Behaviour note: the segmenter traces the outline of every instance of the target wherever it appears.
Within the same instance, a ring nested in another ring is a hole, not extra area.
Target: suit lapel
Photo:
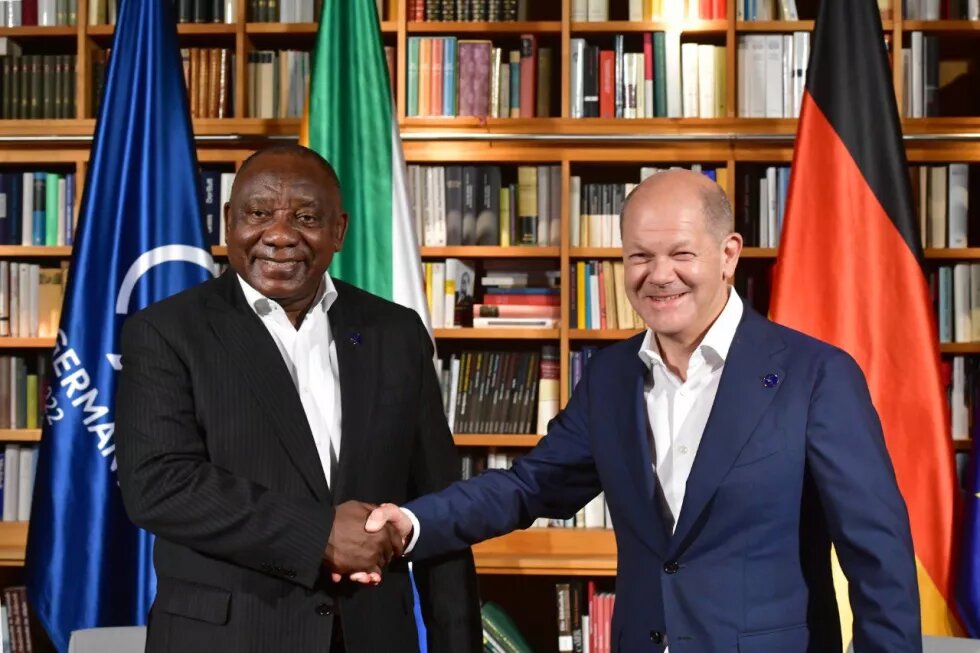
[[[338,502],[350,498],[351,480],[359,471],[367,468],[372,441],[370,427],[374,403],[377,393],[375,387],[380,374],[380,361],[381,347],[380,336],[372,326],[365,323],[354,289],[336,281],[338,296],[329,312],[330,324],[336,348],[341,388],[342,429],[337,478],[333,484],[334,495]]]
[[[617,375],[617,383],[608,386],[612,393],[610,399],[602,403],[614,411],[612,417],[616,426],[613,432],[625,435],[623,459],[634,485],[640,492],[642,513],[637,523],[643,528],[641,539],[650,543],[655,553],[663,559],[667,548],[667,537],[661,511],[656,503],[654,489],[656,481],[651,464],[651,456],[647,433],[647,419],[645,402],[643,394],[646,369],[639,357],[634,355],[635,360],[627,361],[624,372]],[[628,398],[628,406],[621,410],[623,397]],[[635,353],[634,348],[628,350]]]
[[[219,342],[226,350],[239,376],[244,379],[254,398],[269,416],[277,434],[292,461],[313,493],[321,502],[333,503],[305,412],[287,368],[275,343],[258,316],[247,305],[235,273],[229,269],[217,286],[220,290],[209,302],[208,318]]]
[[[692,529],[728,472],[782,385],[785,371],[773,358],[773,354],[784,346],[778,338],[767,338],[768,323],[747,306],[729,351],[718,389],[687,484],[682,508],[670,546],[670,555],[676,555],[690,534]],[[763,383],[763,378],[770,373],[777,374],[780,382],[771,388]]]

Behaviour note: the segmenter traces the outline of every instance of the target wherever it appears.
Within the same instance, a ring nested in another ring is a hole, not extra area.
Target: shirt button
[[[665,573],[670,574],[675,574],[679,569],[679,564],[675,561],[668,561],[664,566]]]
[[[662,643],[663,639],[663,634],[659,631],[653,630],[649,632],[649,637],[652,643],[658,644]]]
[[[678,450],[680,454],[687,454],[689,450],[687,446],[681,445]]]
[[[319,604],[316,608],[316,613],[321,616],[330,616],[333,612],[331,606],[327,604],[323,603],[324,604]]]

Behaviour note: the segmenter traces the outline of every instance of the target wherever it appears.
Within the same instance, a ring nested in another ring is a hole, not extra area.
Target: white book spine
[[[588,22],[601,22],[608,21],[608,6],[609,0],[588,0],[587,8],[588,12]]]
[[[769,203],[768,199],[769,195],[767,178],[760,178],[759,185],[759,193],[758,214],[760,241],[765,246],[770,246],[770,240],[768,210]]]
[[[0,261],[0,337],[10,336],[9,292],[9,261]]]
[[[29,264],[27,267],[29,308],[27,312],[29,337],[38,337],[39,333],[39,275],[40,265]]]
[[[34,187],[34,175],[30,172],[25,172],[22,177],[23,181],[22,194],[22,232],[21,244],[27,246],[33,245],[33,209]]]
[[[962,440],[969,439],[969,403],[967,399],[967,389],[965,363],[965,358],[957,355],[953,360],[953,370],[952,389],[950,398],[951,406],[951,435],[954,440]]]
[[[923,36],[922,32],[914,31],[911,33],[912,71],[912,79],[911,94],[912,110],[911,117],[918,118],[924,116],[924,86],[923,77],[924,71],[923,67],[924,57]]]
[[[766,44],[766,80],[765,103],[765,118],[783,118],[783,74],[782,70],[783,64],[783,35],[776,34],[765,36]]]
[[[436,225],[436,246],[447,246],[447,227],[445,197],[445,166],[436,166],[434,169],[434,194]]]
[[[681,68],[681,55],[680,32],[676,30],[667,30],[665,34],[665,63],[667,82],[667,117],[674,118],[682,117],[683,108],[682,97]]]
[[[581,230],[581,177],[577,176],[571,176],[569,186],[570,197],[569,202],[571,220],[570,225],[570,232],[571,246],[576,247],[580,246],[581,240],[580,236]]]
[[[955,248],[964,248],[968,246],[967,237],[967,218],[969,198],[969,168],[967,164],[961,163],[956,163],[948,165],[948,197],[947,206],[949,218],[949,238],[948,247]]]
[[[980,0],[968,0],[968,16],[967,16],[969,20],[980,20]]]
[[[953,291],[954,341],[964,343],[972,341],[972,313],[970,280],[971,282],[971,267],[969,263],[958,263],[953,266]]]
[[[698,59],[698,64],[699,118],[715,118],[715,92],[715,58],[713,45],[697,45]]]
[[[572,118],[582,118],[584,114],[584,97],[583,93],[584,75],[585,40],[580,38],[571,39],[571,78],[570,83],[571,107],[571,114]]]
[[[636,76],[636,58],[633,54],[627,53],[624,56],[624,100],[623,117],[626,119],[632,119],[637,118],[637,99]]]
[[[794,76],[794,110],[791,115],[798,117],[801,112],[802,103],[806,87],[806,77],[809,59],[810,32],[795,32],[793,36]]]
[[[644,118],[648,117],[648,111],[652,112],[652,107],[648,107],[646,101],[646,83],[644,78],[645,64],[644,53],[637,53],[632,55],[635,62],[635,73],[636,113],[636,118]]]
[[[782,98],[783,104],[782,113],[783,117],[794,117],[797,115],[796,110],[796,104],[794,91],[795,73],[794,68],[795,64],[794,53],[794,37],[791,35],[783,35],[783,42],[782,65],[782,85],[783,91]]]
[[[643,4],[644,0],[629,0],[629,22],[641,22],[643,19]]]
[[[20,453],[20,467],[18,475],[18,502],[17,521],[29,521],[32,502],[32,494],[34,479],[35,460],[37,451],[35,447],[31,446],[22,446]]]
[[[751,90],[750,83],[752,79],[748,69],[748,59],[749,43],[745,35],[739,35],[737,38],[736,61],[737,87],[737,114],[740,118],[749,116],[748,106]],[[741,7],[742,3],[737,3]]]
[[[20,460],[20,445],[14,444],[6,444],[4,450],[4,466],[3,521],[16,521],[18,516]]]
[[[768,227],[769,243],[768,247],[778,247],[779,230],[778,225],[778,199],[779,189],[777,181],[777,171],[776,167],[768,167],[766,171],[767,187],[767,216],[769,223]]]
[[[980,263],[974,263],[970,265],[970,291],[971,297],[970,301],[971,321],[972,332],[970,342],[980,342]]]
[[[766,117],[766,97],[767,89],[766,66],[766,37],[762,35],[751,35],[746,37],[748,44],[747,62],[749,79],[748,86],[747,117],[761,118]]]
[[[574,22],[585,22],[588,18],[589,5],[588,0],[572,0],[571,11],[571,20]]]
[[[930,237],[929,246],[936,248],[947,248],[947,208],[946,204],[947,198],[947,166],[930,166],[929,191],[929,214],[928,219],[930,227]]]
[[[683,105],[683,118],[696,118],[700,116],[699,103],[699,80],[698,76],[699,68],[698,43],[683,43],[681,47],[682,73]]]
[[[10,335],[13,337],[21,337],[20,324],[20,265],[16,262],[10,262],[10,269],[9,285],[10,307],[9,311],[10,323]]]

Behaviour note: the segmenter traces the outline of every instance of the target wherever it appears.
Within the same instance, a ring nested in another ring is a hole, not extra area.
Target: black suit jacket
[[[334,620],[340,616],[349,653],[417,651],[410,580],[405,562],[392,563],[378,588],[331,582],[320,561],[334,520],[334,505],[350,499],[400,503],[444,487],[458,478],[461,469],[443,413],[428,334],[413,312],[336,280],[338,297],[329,312],[341,379],[342,436],[338,476],[329,490],[302,404],[274,341],[246,301],[234,272],[225,275],[142,310],[127,321],[122,334],[123,367],[118,388],[116,434],[120,486],[130,519],[157,536],[154,557],[159,589],[149,619],[147,651],[328,651]],[[473,558],[468,551],[414,567],[431,652],[455,653],[481,650],[479,607]]]

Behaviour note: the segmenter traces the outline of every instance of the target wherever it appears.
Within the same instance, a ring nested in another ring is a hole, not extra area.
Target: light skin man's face
[[[727,300],[729,280],[733,277],[742,244],[739,234],[721,235],[711,228],[705,217],[703,203],[698,193],[685,185],[691,180],[682,179],[675,184],[660,183],[631,198],[623,218],[622,237],[626,288],[629,301],[648,327],[656,333],[662,345],[667,341],[686,346],[698,341],[721,312]]]
[[[225,206],[225,217],[229,263],[236,272],[261,294],[278,302],[288,312],[305,309],[316,294],[323,276],[334,256],[342,247],[348,223],[347,215],[341,209],[339,192],[327,173],[312,160],[296,155],[271,154],[254,160],[237,181],[231,201]]]

